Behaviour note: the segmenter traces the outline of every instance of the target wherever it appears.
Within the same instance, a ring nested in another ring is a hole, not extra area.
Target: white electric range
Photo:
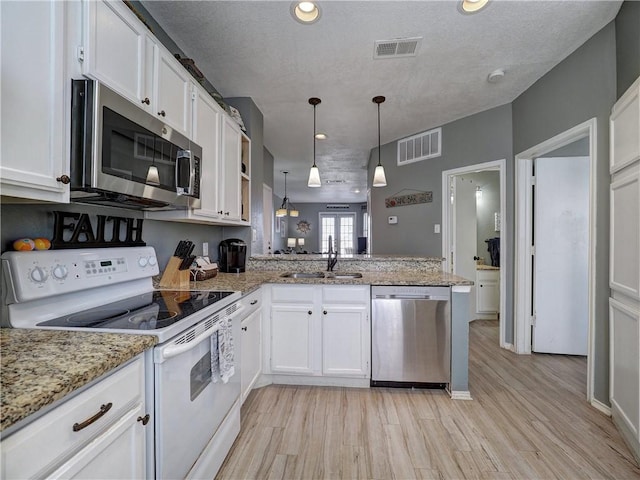
[[[240,292],[224,291],[183,291],[153,290],[152,277],[159,273],[155,252],[152,247],[132,247],[20,252],[7,252],[1,256],[3,284],[2,325],[6,327],[34,329],[50,329],[152,335],[158,336],[159,344],[154,347],[153,360],[155,478],[213,478],[220,466],[239,431],[240,387],[239,351],[234,353],[234,342],[239,346],[241,305]]]

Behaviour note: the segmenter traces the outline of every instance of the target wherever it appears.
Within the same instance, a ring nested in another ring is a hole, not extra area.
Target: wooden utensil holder
[[[180,290],[188,290],[190,281],[190,273],[189,269],[179,270],[179,267],[183,261],[181,258],[173,256],[169,260],[158,285],[163,288],[170,288]]]

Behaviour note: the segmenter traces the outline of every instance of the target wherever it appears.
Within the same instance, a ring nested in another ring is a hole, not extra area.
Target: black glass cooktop
[[[46,327],[91,328],[137,330],[158,330],[174,324],[194,313],[234,293],[230,291],[175,291],[163,290],[150,292],[91,309],[74,313],[55,319],[42,322],[36,325]]]

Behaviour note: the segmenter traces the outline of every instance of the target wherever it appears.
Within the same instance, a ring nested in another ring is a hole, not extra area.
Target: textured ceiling
[[[484,11],[474,15],[461,15],[455,1],[321,1],[322,17],[314,25],[302,25],[291,18],[289,1],[235,1],[143,1],[143,5],[200,69],[224,97],[251,97],[264,115],[264,144],[275,157],[274,193],[283,196],[284,182],[281,171],[288,170],[287,189],[293,203],[366,201],[367,167],[370,149],[377,146],[376,105],[370,100],[378,94],[388,98],[381,106],[381,140],[384,144],[511,101],[610,21],[620,8],[620,1],[492,1]],[[422,43],[415,57],[373,60],[374,41],[423,36]],[[313,107],[307,103],[312,95],[323,99],[317,110],[317,130],[328,134],[329,139],[317,142],[317,162],[323,180],[345,179],[346,183],[311,189],[305,186],[313,158]],[[487,83],[487,75],[499,67],[507,73],[500,83]]]

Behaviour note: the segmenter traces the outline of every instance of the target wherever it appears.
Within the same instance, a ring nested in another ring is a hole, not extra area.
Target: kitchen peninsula
[[[294,278],[282,276],[288,273],[297,272],[301,273],[324,272],[327,268],[327,255],[289,254],[252,256],[248,261],[245,273],[233,274],[221,273],[209,280],[191,282],[190,288],[196,290],[232,290],[241,291],[243,295],[248,295],[264,285],[264,292],[269,287],[289,285],[298,287],[302,285],[315,285],[340,290],[337,286],[351,287],[360,286],[368,287],[373,286],[435,286],[451,288],[451,396],[455,399],[471,399],[468,387],[468,324],[470,315],[469,294],[472,281],[441,271],[441,257],[412,257],[357,255],[339,257],[333,277],[328,273],[318,278]],[[356,273],[362,275],[357,278],[340,273]]]

